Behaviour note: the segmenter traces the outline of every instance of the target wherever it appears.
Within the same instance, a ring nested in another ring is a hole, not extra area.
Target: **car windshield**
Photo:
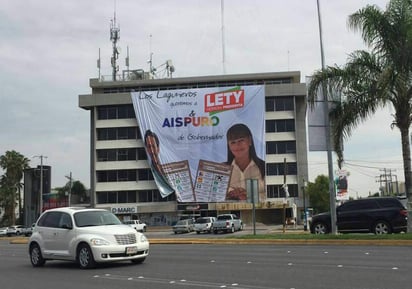
[[[176,225],[186,225],[187,223],[187,221],[185,220],[181,220],[177,222]]]
[[[207,219],[198,219],[197,218],[196,223],[201,224],[207,223],[210,221]]]
[[[218,216],[218,220],[230,220],[231,218],[231,216],[227,215],[221,215],[223,216]]]
[[[108,225],[115,225],[122,224],[120,220],[113,214],[107,211],[86,211],[82,212],[78,212],[74,214],[74,219],[77,227],[97,226]]]

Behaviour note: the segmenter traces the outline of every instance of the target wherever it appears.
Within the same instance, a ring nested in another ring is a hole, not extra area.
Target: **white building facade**
[[[247,225],[252,222],[252,208],[255,208],[256,221],[269,224],[279,224],[283,222],[286,207],[286,216],[301,218],[292,213],[292,207],[297,207],[298,211],[303,209],[304,181],[308,179],[307,137],[306,114],[307,103],[306,96],[306,84],[300,82],[300,72],[279,72],[275,73],[265,73],[158,79],[146,79],[144,73],[139,77],[119,77],[116,81],[97,79],[90,79],[91,94],[79,95],[79,107],[89,112],[90,116],[90,174],[91,206],[109,209],[123,219],[141,219],[149,225],[156,226],[170,225],[182,217],[211,216],[226,212],[237,213]],[[266,167],[266,200],[254,204],[247,202],[178,203],[174,194],[162,199],[153,179],[132,102],[131,93],[142,91],[214,87],[243,86],[248,85],[263,85],[265,90],[265,111],[260,112],[265,115]],[[287,184],[287,192],[283,189]]]

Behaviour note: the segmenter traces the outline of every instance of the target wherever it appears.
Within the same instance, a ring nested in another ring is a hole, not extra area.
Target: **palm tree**
[[[25,169],[29,168],[29,159],[25,157],[19,153],[13,150],[14,151],[6,151],[5,155],[0,156],[0,167],[5,170],[5,174],[3,177],[3,183],[6,188],[3,192],[10,195],[6,197],[11,201],[8,204],[9,208],[5,208],[11,215],[11,220],[13,224],[16,222],[15,215],[16,195],[18,200],[19,208],[19,212],[22,213],[21,187],[21,181],[23,177],[23,173]]]
[[[401,136],[403,163],[406,192],[410,206],[412,201],[411,186],[412,182],[409,128],[411,124],[412,92],[412,0],[391,0],[387,5],[386,10],[382,10],[373,5],[368,5],[349,16],[348,26],[355,31],[360,31],[365,44],[369,47],[370,51],[355,51],[350,54],[347,62],[343,67],[329,66],[314,73],[308,88],[308,101],[314,105],[318,91],[322,89],[329,95],[329,100],[336,101],[336,106],[330,112],[331,127],[334,143],[334,148],[337,154],[340,169],[343,161],[342,143],[344,139],[348,138],[356,127],[371,116],[379,109],[385,107],[392,107],[395,112],[391,128],[396,127],[400,130]]]
[[[13,224],[14,224],[13,213],[14,208],[12,205],[13,202],[16,202],[11,198],[14,196],[13,192],[10,188],[9,180],[3,175],[0,179],[0,207],[4,208],[4,214],[0,222],[1,226],[7,226]]]

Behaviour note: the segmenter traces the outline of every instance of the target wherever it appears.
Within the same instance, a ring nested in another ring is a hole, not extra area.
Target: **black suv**
[[[406,232],[407,226],[407,220],[408,212],[401,202],[397,198],[389,197],[374,197],[363,199],[348,201],[336,208],[336,223],[338,232],[346,233],[349,232],[369,232],[377,234],[384,234]],[[330,213],[322,213],[312,217],[310,228],[311,233],[316,234],[325,234],[331,232],[331,218]]]

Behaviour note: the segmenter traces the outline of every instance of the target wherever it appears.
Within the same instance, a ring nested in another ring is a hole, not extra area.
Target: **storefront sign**
[[[133,207],[126,206],[124,207],[111,207],[111,212],[114,214],[130,214],[137,213],[137,207],[133,206]]]

